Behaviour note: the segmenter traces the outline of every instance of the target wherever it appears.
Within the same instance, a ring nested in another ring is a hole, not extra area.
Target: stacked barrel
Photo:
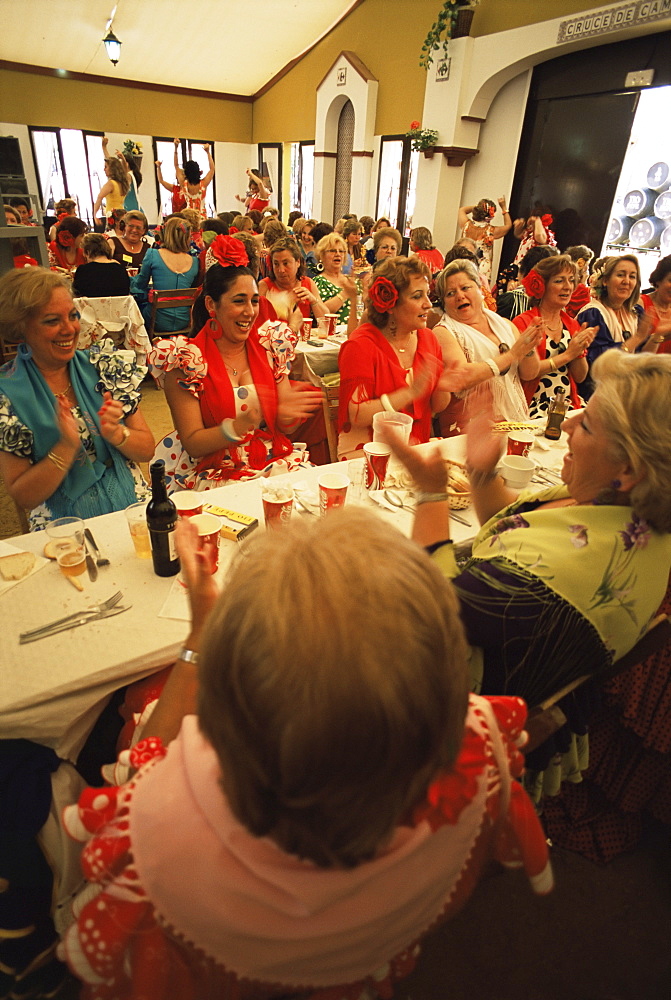
[[[608,243],[617,244],[628,243],[632,248],[649,249],[659,249],[663,256],[671,253],[671,167],[666,163],[659,160],[648,169],[645,186],[628,191],[623,198],[624,215],[611,218],[606,239]]]

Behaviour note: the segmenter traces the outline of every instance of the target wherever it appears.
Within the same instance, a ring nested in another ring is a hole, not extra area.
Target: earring
[[[618,479],[614,479],[611,484],[611,488],[615,491],[619,491],[622,485],[620,480]]]
[[[209,336],[213,339],[217,340],[222,336],[223,332],[222,328],[218,321],[214,317],[214,313],[210,313],[210,318],[207,324],[207,331]]]
[[[389,332],[392,337],[396,337],[397,329],[397,324],[394,316],[389,315],[389,319],[388,328]]]

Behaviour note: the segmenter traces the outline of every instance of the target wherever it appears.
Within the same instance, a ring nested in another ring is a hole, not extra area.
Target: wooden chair
[[[666,615],[662,614],[653,620],[647,631],[631,650],[613,664],[608,670],[597,675],[584,675],[566,685],[539,705],[530,710],[525,728],[529,735],[529,741],[523,749],[525,754],[531,752],[560,729],[568,720],[557,703],[592,677],[600,681],[607,680],[629,669],[660,650],[671,641],[671,623]]]
[[[12,359],[16,356],[18,344],[8,343],[4,338],[0,337],[0,364],[4,364]]]
[[[150,319],[147,325],[147,331],[150,338],[154,339],[158,336],[155,332],[156,315],[158,310],[169,308],[191,308],[201,289],[194,288],[159,290],[154,290],[152,294]],[[161,338],[190,333],[191,329],[190,324],[183,328],[159,333]]]
[[[322,405],[326,431],[326,435],[330,459],[333,464],[337,461],[337,422],[339,403],[339,396],[340,386],[336,385],[330,386],[322,385]]]

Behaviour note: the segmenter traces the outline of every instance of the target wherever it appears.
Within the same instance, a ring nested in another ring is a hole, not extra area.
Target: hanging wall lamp
[[[103,40],[107,54],[111,62],[116,66],[120,58],[121,42],[114,34],[110,26],[110,29]]]

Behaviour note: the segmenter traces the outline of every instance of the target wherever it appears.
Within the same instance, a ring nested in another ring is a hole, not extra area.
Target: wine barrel
[[[663,257],[671,254],[671,225],[667,225],[664,229],[660,237],[660,251]]]
[[[632,226],[629,233],[629,242],[631,247],[646,248],[654,248],[658,247],[661,234],[664,230],[666,225],[665,221],[654,216],[650,216],[636,221]]]
[[[622,217],[611,217],[606,236],[606,243],[620,244],[626,242],[632,225],[632,219],[626,216]]]
[[[654,214],[658,219],[671,220],[671,190],[667,190],[658,195],[654,204]]]
[[[647,175],[647,186],[654,191],[660,193],[668,188],[671,184],[671,168],[665,161],[658,161],[649,168]]]
[[[636,219],[647,217],[652,212],[656,196],[656,192],[646,188],[639,188],[628,191],[625,195],[623,201],[624,213],[631,218]]]

